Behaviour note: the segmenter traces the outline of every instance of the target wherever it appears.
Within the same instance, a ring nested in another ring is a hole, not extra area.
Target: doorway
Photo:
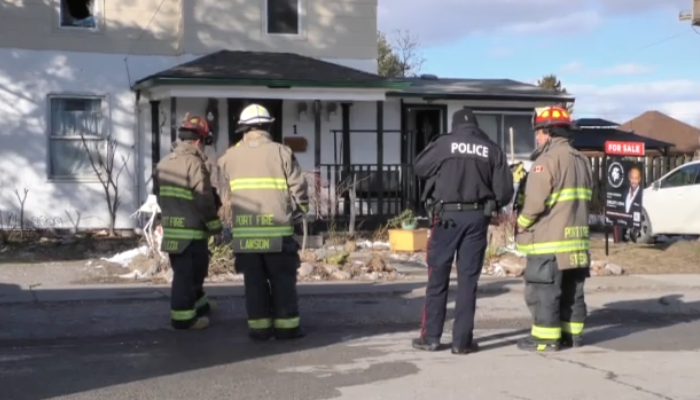
[[[402,121],[401,126],[403,139],[401,143],[401,163],[410,167],[407,170],[412,172],[402,180],[402,190],[405,196],[406,206],[413,209],[420,215],[424,212],[420,199],[424,182],[415,178],[411,168],[417,156],[436,136],[447,132],[447,106],[434,104],[409,104],[403,103],[401,109]]]
[[[283,124],[283,100],[277,99],[227,99],[228,109],[228,115],[229,127],[228,131],[229,141],[229,147],[233,146],[242,139],[242,134],[237,132],[237,127],[240,114],[244,108],[251,104],[258,104],[266,108],[274,120],[270,130],[271,136],[273,141],[280,143],[282,142],[283,134],[282,130]]]
[[[405,136],[402,142],[402,163],[407,164],[412,164],[415,158],[430,142],[436,136],[447,132],[447,105],[419,104],[403,104],[402,109],[403,120],[402,123],[402,130]]]

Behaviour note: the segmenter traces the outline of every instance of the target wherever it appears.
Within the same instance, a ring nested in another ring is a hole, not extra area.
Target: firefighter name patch
[[[544,167],[540,165],[538,165],[533,168],[533,172],[537,173],[542,172],[544,171]]]

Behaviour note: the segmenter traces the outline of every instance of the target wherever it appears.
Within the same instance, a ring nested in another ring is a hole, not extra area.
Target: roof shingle
[[[671,143],[674,145],[670,150],[671,153],[692,153],[700,148],[700,129],[678,120],[658,111],[647,111],[639,116],[621,125],[621,129],[632,131],[637,134],[646,137]]]
[[[330,82],[343,83],[380,83],[388,80],[380,76],[340,65],[292,53],[283,53],[222,50],[141,79],[137,83],[159,78],[178,79],[244,80],[254,80],[258,81],[267,80],[302,81],[324,83]]]

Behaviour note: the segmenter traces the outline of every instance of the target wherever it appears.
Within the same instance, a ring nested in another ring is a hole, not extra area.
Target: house
[[[670,149],[669,154],[692,154],[700,148],[700,129],[678,120],[658,111],[647,111],[635,118],[621,125],[621,129],[634,132],[639,135],[649,138],[672,143],[673,145]]]
[[[0,21],[0,108],[2,144],[0,204],[7,213],[20,210],[14,190],[29,189],[23,208],[28,217],[58,227],[96,228],[105,226],[109,217],[103,191],[90,163],[87,148],[103,152],[108,138],[118,143],[116,162],[128,165],[119,181],[121,204],[116,227],[133,228],[137,221],[127,218],[153,189],[152,168],[169,151],[179,123],[187,112],[208,117],[218,139],[209,154],[214,158],[237,140],[235,126],[238,113],[250,102],[262,103],[275,115],[274,138],[296,148],[299,162],[313,178],[318,214],[347,214],[350,204],[339,186],[345,177],[358,177],[356,206],[361,215],[384,218],[405,207],[416,206],[420,186],[409,168],[412,160],[434,135],[447,131],[449,116],[462,106],[474,107],[480,124],[491,137],[510,151],[509,128],[513,128],[513,153],[529,153],[535,146],[529,123],[535,107],[575,100],[571,97],[510,80],[444,79],[429,75],[407,80],[387,80],[376,75],[377,1],[244,0],[223,3],[210,0],[145,0],[137,2],[110,2],[103,0],[28,0],[4,6]]]

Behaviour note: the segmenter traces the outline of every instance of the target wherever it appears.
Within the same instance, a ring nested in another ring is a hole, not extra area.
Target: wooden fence
[[[693,160],[693,154],[684,154],[665,157],[661,156],[642,157],[637,160],[645,162],[645,170],[643,186],[646,187],[666,174],[677,167]],[[597,156],[589,156],[593,172],[594,184],[594,188],[592,206],[592,211],[596,213],[602,212],[604,203],[603,196],[607,177],[604,162],[604,157],[596,155]]]

